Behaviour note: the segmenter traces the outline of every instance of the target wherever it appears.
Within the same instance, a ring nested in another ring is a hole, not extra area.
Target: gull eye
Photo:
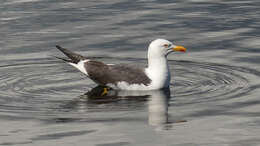
[[[168,48],[170,46],[167,44],[162,45],[166,48]]]

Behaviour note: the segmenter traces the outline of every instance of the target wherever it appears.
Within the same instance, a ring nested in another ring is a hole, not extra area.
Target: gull
[[[76,68],[97,84],[101,86],[109,87],[121,90],[157,90],[165,88],[169,88],[171,78],[170,71],[167,59],[167,57],[170,53],[179,51],[180,52],[186,52],[186,48],[182,46],[175,45],[171,42],[167,40],[163,39],[156,39],[151,42],[148,48],[148,64],[146,68],[141,68],[134,65],[128,64],[108,64],[98,61],[90,59],[79,54],[77,54],[69,50],[57,45],[56,48],[58,49],[68,57],[67,59],[59,57],[56,58],[61,59],[70,65]]]

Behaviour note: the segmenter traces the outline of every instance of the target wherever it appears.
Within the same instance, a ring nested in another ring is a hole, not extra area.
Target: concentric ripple
[[[221,100],[231,98],[235,98],[237,95],[245,93],[249,91],[250,83],[248,79],[246,78],[249,74],[257,76],[259,75],[257,71],[247,68],[231,66],[209,63],[191,62],[183,61],[175,62],[171,63],[174,64],[173,74],[173,81],[172,85],[174,88],[174,96],[179,97],[187,97],[191,96],[196,98],[192,102],[212,101]]]
[[[9,115],[13,114],[34,113],[38,115],[49,115],[66,112],[70,109],[60,105],[66,101],[70,101],[78,97],[95,86],[95,84],[73,68],[63,63],[53,59],[47,58],[46,59],[32,60],[20,60],[18,64],[13,64],[2,66],[0,66],[0,83],[0,113]],[[235,96],[241,94],[248,92],[250,88],[250,81],[246,78],[249,74],[251,75],[258,76],[257,71],[251,69],[217,64],[196,62],[184,61],[169,61],[170,67],[172,70],[172,84],[171,88],[173,91],[172,95],[176,99],[185,97],[186,100],[190,102],[199,102],[221,100],[237,97]],[[101,61],[128,63],[135,61],[141,62],[141,65],[145,66],[146,60],[142,59],[128,59],[123,62],[121,59],[113,58],[99,58]]]
[[[44,112],[45,114],[49,111],[54,111],[59,108],[58,105],[64,101],[69,100],[73,97],[69,97],[74,95],[74,97],[83,92],[84,88],[88,86],[86,83],[84,86],[84,81],[83,76],[74,72],[73,68],[65,68],[68,66],[61,64],[63,63],[53,60],[23,60],[18,62],[19,64],[6,65],[0,67],[1,72],[0,79],[1,83],[0,88],[0,112],[13,112],[15,113],[19,112],[24,113],[28,112],[39,113]],[[70,96],[66,96],[66,93],[70,93]]]

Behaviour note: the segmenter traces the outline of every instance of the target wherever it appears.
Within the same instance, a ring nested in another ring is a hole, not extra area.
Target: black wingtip
[[[68,63],[73,63],[73,61],[65,58],[55,56],[51,56],[57,59],[61,60]]]
[[[56,48],[60,50],[63,49],[65,48],[60,47],[62,46],[56,45]]]
[[[67,57],[71,59],[69,62],[77,63],[81,60],[85,60],[87,58],[78,54],[74,53],[73,52],[58,45],[56,45],[57,50],[58,49],[67,56]],[[64,59],[65,58],[61,59],[64,60]]]
[[[66,55],[65,51],[66,52],[68,52],[68,50],[58,45],[56,45],[56,48],[62,52]]]
[[[58,49],[62,48],[58,45],[56,45],[56,48]]]

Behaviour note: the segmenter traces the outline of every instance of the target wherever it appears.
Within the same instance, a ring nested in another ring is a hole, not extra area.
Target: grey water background
[[[202,145],[255,146],[260,144],[260,79],[260,61],[259,57],[260,39],[260,2],[256,0],[178,0],[174,1],[160,0],[116,0],[110,1],[102,0],[96,1],[70,0],[1,0],[0,7],[0,128],[0,145],[15,145],[52,146],[56,145],[95,146],[147,145],[188,146]],[[164,38],[172,41],[176,44],[185,46],[189,52],[182,54],[178,53],[169,55],[169,63],[172,74],[170,93],[162,91],[141,92],[123,92],[109,93],[108,98],[89,99],[85,93],[96,87],[94,83],[76,70],[51,56],[61,56],[54,46],[58,44],[67,48],[98,60],[110,63],[132,63],[146,66],[146,53],[148,44],[155,38]]]

